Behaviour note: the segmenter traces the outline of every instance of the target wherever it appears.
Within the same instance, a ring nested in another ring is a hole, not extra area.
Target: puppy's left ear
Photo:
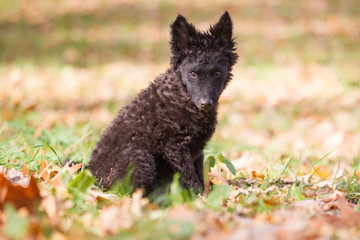
[[[224,47],[231,43],[233,40],[232,36],[233,26],[232,21],[228,12],[226,10],[224,13],[216,24],[210,27],[210,32],[212,36],[216,39],[217,44]]]

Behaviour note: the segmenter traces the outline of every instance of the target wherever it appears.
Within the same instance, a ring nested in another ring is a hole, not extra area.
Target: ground
[[[337,1],[190,1],[86,1],[62,0],[55,3],[40,0],[18,1],[0,1],[0,167],[0,239],[46,238],[55,239],[88,239],[126,237],[130,239],[196,239],[200,238],[221,239],[306,239],[354,239],[360,237],[358,205],[360,184],[358,168],[360,157],[360,69],[358,65],[360,58],[360,4],[357,0]],[[61,168],[61,164],[67,156],[76,161],[86,164],[92,149],[100,134],[119,109],[126,104],[153,79],[168,68],[169,52],[169,26],[179,12],[202,30],[218,20],[224,10],[228,10],[233,20],[239,61],[234,68],[234,77],[221,98],[217,131],[205,151],[208,176],[213,185],[203,197],[193,196],[182,189],[175,178],[169,195],[151,201],[141,197],[141,192],[135,191],[132,195],[126,182],[108,191],[96,188],[91,175],[86,171],[75,173],[80,165]]]

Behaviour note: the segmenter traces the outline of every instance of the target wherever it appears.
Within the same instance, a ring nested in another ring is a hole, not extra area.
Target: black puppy
[[[88,167],[101,185],[107,186],[114,182],[123,178],[130,162],[133,166],[132,184],[136,187],[143,188],[146,194],[171,181],[175,172],[181,173],[183,185],[189,189],[200,190],[204,188],[203,173],[203,149],[214,132],[217,121],[217,108],[218,100],[222,92],[232,78],[231,70],[238,57],[235,52],[235,43],[232,36],[232,23],[229,15],[226,11],[217,23],[205,32],[200,32],[180,14],[171,26],[171,55],[170,67],[166,72],[155,79],[146,89],[142,90],[132,102],[119,111],[118,115],[104,132],[92,153]]]

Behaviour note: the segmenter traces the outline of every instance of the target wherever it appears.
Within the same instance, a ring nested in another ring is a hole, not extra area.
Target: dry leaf
[[[105,200],[109,200],[113,201],[119,199],[117,195],[109,193],[105,193],[101,191],[97,190],[91,190],[90,189],[89,194],[92,198],[93,199],[88,199],[88,201],[96,201],[100,202]]]
[[[71,166],[68,165],[70,164],[66,164],[66,166],[65,166],[70,175],[73,175],[74,174],[82,168],[83,164],[82,163],[79,163],[75,164]]]
[[[213,168],[211,168],[211,172],[209,172],[209,179],[213,184],[217,185],[226,184],[227,182],[227,181],[221,172],[221,170],[219,168],[215,167]]]
[[[37,204],[41,200],[40,191],[36,183],[36,179],[31,175],[30,178],[29,185],[25,187],[15,184],[11,183],[1,172],[0,175],[0,207],[2,208],[5,203],[11,203],[17,208],[26,207],[29,211],[33,213],[35,204]]]
[[[49,195],[43,198],[41,202],[41,207],[50,219],[54,224],[59,221],[58,216],[58,209],[55,197],[54,196],[49,194]]]
[[[40,173],[38,177],[42,179],[47,182],[48,182],[49,178],[49,176],[47,170],[49,164],[48,163],[45,159],[44,159],[41,164],[40,171]]]
[[[258,180],[257,181],[257,183],[262,184],[264,183],[264,176],[265,178],[264,174],[259,174],[255,171],[252,171],[252,177],[250,178]]]
[[[339,217],[326,215],[325,219],[334,225],[338,227],[357,227],[359,226],[360,218],[360,213],[354,210],[353,206],[349,203],[348,203],[344,197],[342,197],[338,196],[335,202],[333,202],[332,206],[336,206],[341,212]]]
[[[132,226],[133,222],[132,218],[130,214],[130,199],[124,198],[120,204],[116,205],[112,205],[99,210],[99,215],[94,221],[94,225],[99,229],[101,237],[110,234],[115,234],[122,229],[128,229]]]
[[[22,171],[22,173],[24,177],[28,175],[28,168],[26,164],[27,163],[24,163]]]
[[[61,169],[59,166],[55,165],[49,165],[49,164],[45,159],[42,161],[39,178],[43,179],[45,182],[49,182],[53,179],[55,185],[60,181],[60,177],[58,173],[62,170]],[[54,179],[55,177],[56,175],[56,179]]]

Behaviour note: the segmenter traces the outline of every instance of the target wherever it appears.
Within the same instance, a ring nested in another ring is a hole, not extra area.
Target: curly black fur
[[[160,186],[171,181],[174,173],[179,172],[182,176],[182,181],[186,188],[198,190],[204,188],[203,175],[203,149],[214,132],[217,121],[217,104],[219,96],[232,77],[231,70],[238,57],[235,52],[235,43],[232,37],[232,23],[229,15],[226,11],[217,23],[206,32],[200,32],[180,14],[171,26],[171,66],[167,71],[156,78],[146,89],[142,90],[132,102],[119,111],[118,115],[104,132],[92,153],[88,167],[101,185],[107,186],[115,181],[123,178],[129,164],[133,163],[133,172],[132,181],[135,187],[143,188],[147,194]]]

